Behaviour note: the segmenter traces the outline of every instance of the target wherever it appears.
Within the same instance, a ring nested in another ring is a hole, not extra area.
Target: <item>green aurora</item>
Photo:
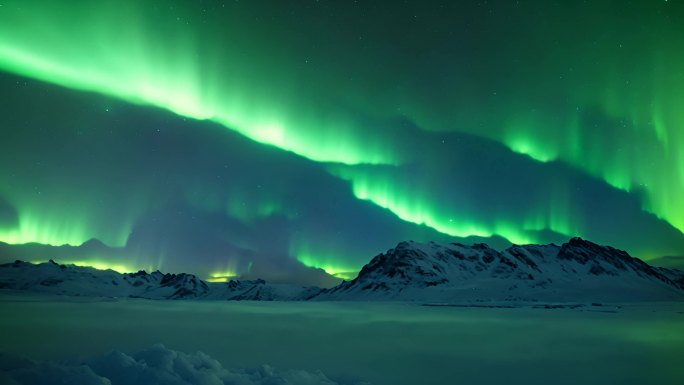
[[[590,199],[576,192],[576,179],[546,171],[559,167],[595,180],[638,201],[639,208],[674,227],[678,238],[684,230],[684,52],[683,3],[675,1],[602,1],[586,4],[523,1],[495,6],[418,2],[389,6],[378,3],[303,2],[297,5],[261,2],[196,5],[172,1],[77,1],[69,2],[8,0],[0,8],[0,69],[8,74],[93,93],[142,107],[154,107],[194,120],[216,124],[256,142],[294,154],[320,166],[360,201],[390,212],[400,220],[453,237],[499,238],[512,243],[547,242],[578,235],[623,247],[644,258],[684,253],[684,238],[661,247],[634,247],[633,234],[614,234],[600,226],[580,204]],[[89,180],[78,180],[45,198],[33,186],[34,180],[0,173],[0,196],[16,213],[16,220],[0,224],[0,241],[7,243],[80,244],[94,237],[113,247],[124,247],[144,215],[156,204],[154,183],[135,179],[131,193],[140,198],[122,201],[105,187],[92,187]],[[192,207],[204,213],[221,213],[249,227],[259,226],[274,217],[298,222],[307,208],[293,203],[298,192],[282,186],[269,189],[211,188],[200,178],[183,184],[184,196]],[[345,256],[345,229],[328,241],[307,240],[304,226],[281,243],[282,251],[304,264],[347,277],[373,255]],[[481,193],[496,185],[474,180],[481,177],[468,170],[483,162],[502,173],[485,177],[511,182],[532,173],[551,176],[533,180],[540,188],[527,188],[517,197],[500,197],[518,186],[505,185],[496,197]],[[466,158],[439,147],[464,135],[498,143],[511,154],[493,159],[475,150]],[[245,256],[250,243],[235,233],[227,236]],[[246,270],[247,263],[211,269],[236,275]],[[400,232],[387,238],[398,241],[411,233]],[[506,159],[516,159],[513,171],[506,169]],[[374,245],[353,253],[381,251]],[[12,154],[6,154],[1,160],[12,163]],[[1,131],[21,129],[5,124]]]

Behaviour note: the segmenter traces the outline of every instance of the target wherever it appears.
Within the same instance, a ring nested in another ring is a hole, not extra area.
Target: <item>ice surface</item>
[[[329,302],[287,302],[159,301],[136,299],[97,301],[91,298],[51,297],[1,296],[0,301],[0,352],[24,355],[33,360],[84,362],[114,351],[139,360],[138,354],[161,342],[168,349],[192,357],[198,350],[205,353],[202,359],[215,360],[229,372],[239,368],[261,368],[265,363],[283,373],[298,372],[316,374],[320,371],[332,382],[351,383],[362,380],[378,385],[425,384],[640,384],[684,384],[681,360],[684,355],[684,303],[648,303],[594,306],[590,304],[573,305],[503,308],[440,306],[436,307],[391,303]]]

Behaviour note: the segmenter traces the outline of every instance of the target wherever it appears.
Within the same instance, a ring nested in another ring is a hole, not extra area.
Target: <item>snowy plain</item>
[[[175,366],[163,375],[177,376],[178,384],[349,384],[366,382],[379,385],[400,384],[684,384],[684,303],[663,302],[569,306],[522,305],[510,308],[440,306],[394,303],[339,302],[161,301],[138,299],[101,299],[4,293],[0,298],[0,361],[5,377],[20,355],[52,367],[97,362],[102,366],[104,357],[116,357],[133,365],[136,357],[176,357],[183,362],[199,362],[200,376],[182,378],[186,370]],[[225,376],[211,376],[212,370],[221,371]]]

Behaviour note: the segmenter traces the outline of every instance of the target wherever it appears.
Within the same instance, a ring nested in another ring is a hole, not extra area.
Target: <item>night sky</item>
[[[680,1],[486,1],[472,2],[388,1],[211,2],[151,1],[4,1],[0,5],[0,240],[0,260],[56,260],[119,270],[158,269],[169,272],[189,272],[223,281],[231,276],[331,286],[340,277],[351,278],[370,258],[404,240],[448,242],[485,242],[499,249],[511,244],[563,242],[573,235],[621,248],[645,260],[684,253],[684,3]]]

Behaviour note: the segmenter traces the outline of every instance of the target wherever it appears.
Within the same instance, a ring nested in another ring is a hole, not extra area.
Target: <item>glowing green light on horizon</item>
[[[77,213],[68,209],[51,214],[27,208],[19,211],[19,223],[17,227],[0,229],[0,242],[12,244],[38,243],[56,246],[66,245],[77,246],[96,236],[101,241],[111,246],[124,246],[130,231],[130,225],[120,226],[117,232],[97,231],[98,227],[94,225],[92,217],[88,215],[87,209]]]
[[[232,279],[239,277],[239,275],[232,271],[223,271],[221,272],[215,272],[210,274],[208,278],[205,279],[206,281],[214,283],[221,283],[230,281]]]
[[[241,274],[240,271],[247,272],[251,270],[252,266],[252,262],[249,262],[246,267],[246,269],[240,269],[238,266],[238,260],[233,258],[224,259],[224,263],[220,267],[216,266],[209,274],[205,279],[206,281],[211,282],[218,283],[227,282],[233,279],[239,278]]]
[[[327,261],[328,259],[305,254],[296,254],[296,259],[303,264],[309,267],[321,269],[325,271],[328,274],[337,278],[347,280],[351,280],[355,278],[360,270],[360,268],[355,268],[344,266],[338,262],[331,261]]]
[[[299,262],[308,267],[320,269],[324,270],[329,275],[346,280],[350,280],[355,278],[360,270],[362,265],[368,262],[367,260],[358,265],[350,262],[348,258],[341,258],[330,251],[315,247],[308,239],[296,239],[291,239],[290,250],[290,255],[294,256]]]
[[[112,270],[119,273],[130,273],[138,271],[144,269],[136,269],[124,264],[93,260],[61,260],[59,261],[55,261],[55,263],[67,265],[72,265],[82,267],[89,267],[94,268],[98,270]],[[44,263],[49,261],[46,260],[39,261],[32,261],[29,263],[35,264],[39,264]],[[148,267],[148,271],[152,271],[152,266]]]
[[[52,226],[39,222],[30,222],[23,220],[18,228],[13,228],[0,230],[0,242],[12,244],[38,243],[56,246],[67,245],[77,246],[90,239],[80,222],[67,223],[58,229],[53,229]]]

